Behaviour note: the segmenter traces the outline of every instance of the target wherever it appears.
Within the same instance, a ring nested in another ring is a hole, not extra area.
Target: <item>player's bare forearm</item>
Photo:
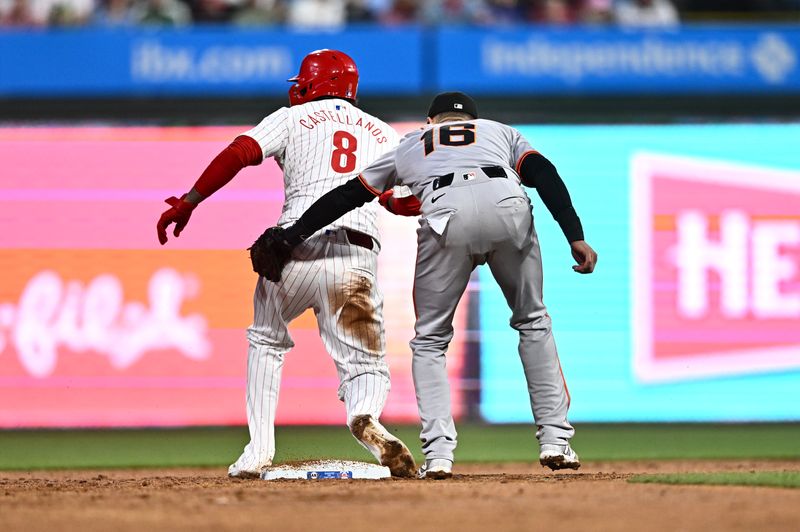
[[[527,152],[518,165],[521,181],[526,186],[536,188],[537,192],[553,217],[559,224],[565,236],[569,242],[582,241],[584,237],[582,226],[579,218],[572,204],[568,190],[553,164],[545,157],[537,152]]]

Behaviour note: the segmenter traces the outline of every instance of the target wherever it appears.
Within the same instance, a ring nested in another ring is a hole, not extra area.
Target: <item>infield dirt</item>
[[[796,531],[800,525],[800,490],[756,487],[644,485],[626,482],[633,474],[702,471],[800,470],[799,461],[666,461],[662,462],[596,462],[585,464],[579,471],[552,473],[533,464],[457,464],[452,481],[391,480],[387,481],[287,481],[233,480],[225,477],[225,468],[207,469],[0,472],[0,530],[52,531],[95,530],[131,531],[188,530],[381,530],[447,530],[497,532],[507,530],[580,531],[741,530]]]

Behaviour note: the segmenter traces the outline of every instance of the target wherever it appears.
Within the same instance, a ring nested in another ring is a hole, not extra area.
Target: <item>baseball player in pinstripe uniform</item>
[[[335,362],[340,382],[338,397],[345,403],[348,425],[356,439],[396,476],[413,476],[416,467],[408,448],[378,422],[390,388],[389,371],[384,358],[385,344],[382,312],[383,298],[375,283],[379,237],[376,226],[376,205],[365,205],[317,232],[295,249],[280,282],[271,282],[260,276],[254,293],[254,323],[248,328],[247,415],[251,439],[239,459],[229,467],[229,476],[244,478],[258,477],[263,469],[270,466],[275,452],[274,423],[284,355],[294,346],[287,325],[308,308],[314,309],[324,346]],[[358,78],[355,62],[343,52],[322,49],[306,56],[289,92],[290,106],[277,110],[252,129],[239,136],[215,158],[187,195],[166,200],[171,206],[157,223],[160,243],[167,242],[166,228],[175,222],[174,236],[179,236],[195,206],[231,180],[242,167],[260,164],[264,158],[274,157],[284,172],[285,201],[278,225],[289,226],[324,192],[355,177],[371,162],[397,145],[398,137],[392,127],[355,107]],[[390,210],[414,214],[418,201],[412,196],[404,200],[385,195],[383,199]]]
[[[520,333],[519,351],[526,378],[540,446],[540,463],[553,469],[578,468],[581,461],[568,444],[575,431],[566,418],[570,400],[551,331],[551,321],[542,300],[542,266],[537,236],[534,228],[531,203],[521,185],[534,187],[564,232],[577,264],[572,268],[579,273],[592,273],[598,256],[584,240],[582,227],[566,188],[552,163],[534,149],[517,130],[494,121],[479,119],[476,104],[469,96],[459,92],[439,94],[433,101],[428,112],[428,126],[405,137],[396,149],[386,153],[358,176],[323,196],[282,233],[283,246],[301,245],[307,235],[398,184],[407,185],[422,202],[415,276],[414,297],[417,319],[411,347],[413,352],[413,374],[422,424],[421,438],[426,461],[417,474],[422,478],[450,478],[457,436],[451,413],[444,354],[453,335],[452,318],[475,266],[488,264],[512,311],[510,325]]]

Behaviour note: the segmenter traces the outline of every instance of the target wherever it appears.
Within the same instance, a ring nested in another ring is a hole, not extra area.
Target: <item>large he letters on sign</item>
[[[633,249],[638,252],[632,266],[634,277],[634,360],[637,374],[644,382],[800,368],[800,179],[800,173],[727,163],[641,153],[632,162]]]

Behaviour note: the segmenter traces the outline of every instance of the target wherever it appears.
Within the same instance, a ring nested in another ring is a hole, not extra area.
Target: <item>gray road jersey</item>
[[[534,150],[516,129],[498,122],[484,119],[471,120],[430,125],[406,135],[396,149],[387,152],[361,173],[361,181],[377,194],[398,185],[408,185],[416,197],[424,201],[433,189],[429,185],[437,176],[449,173],[456,169],[497,166],[513,169],[524,153]]]

